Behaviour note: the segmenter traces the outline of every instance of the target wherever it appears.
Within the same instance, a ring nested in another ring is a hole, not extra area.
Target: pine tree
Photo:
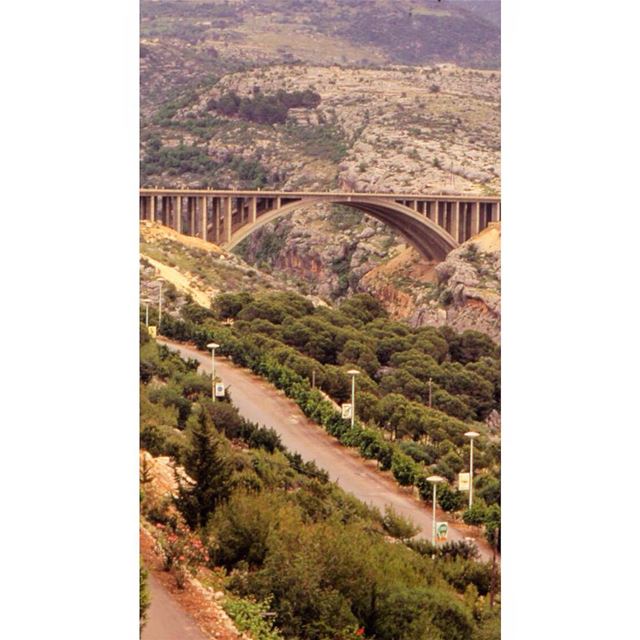
[[[194,480],[193,484],[178,478],[178,490],[177,505],[190,527],[195,528],[206,525],[209,517],[221,503],[228,499],[230,491],[230,483],[231,469],[227,459],[221,451],[222,443],[214,428],[208,412],[202,407],[197,426],[192,431],[191,446],[187,454],[185,468],[190,477]]]

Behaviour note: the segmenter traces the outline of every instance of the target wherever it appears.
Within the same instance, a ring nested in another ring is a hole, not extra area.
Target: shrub
[[[157,533],[156,537],[164,554],[164,567],[166,571],[174,570],[179,588],[184,586],[187,572],[194,574],[199,566],[209,561],[209,556],[200,539],[190,532],[188,528],[178,522],[175,526],[168,526],[161,523],[156,523]]]
[[[410,457],[396,450],[393,454],[391,464],[391,470],[394,476],[401,486],[406,486],[413,484],[417,474],[418,467]]]
[[[140,560],[139,575],[139,627],[141,633],[147,621],[148,609],[151,603],[151,599],[147,582],[148,576],[148,572]]]
[[[410,521],[396,513],[392,508],[387,507],[382,522],[384,530],[392,537],[404,540],[411,538],[417,534],[420,529]]]
[[[266,600],[261,602],[249,598],[227,597],[223,603],[223,607],[226,612],[233,620],[237,629],[242,632],[248,632],[251,638],[255,640],[282,640],[283,636],[274,628],[274,620],[266,617],[269,613],[270,601]]]
[[[491,562],[485,562],[483,563],[458,556],[441,564],[442,572],[446,580],[459,592],[463,593],[469,584],[473,584],[477,588],[479,595],[485,595],[489,593],[491,586],[491,577],[492,569]]]
[[[465,524],[472,525],[479,525],[483,524],[487,515],[487,510],[485,505],[481,501],[476,501],[471,508],[466,510],[463,514],[463,520]]]
[[[448,512],[456,511],[462,508],[464,502],[465,494],[449,487],[448,485],[443,483],[438,486],[437,493],[437,498],[439,506],[444,510]]]

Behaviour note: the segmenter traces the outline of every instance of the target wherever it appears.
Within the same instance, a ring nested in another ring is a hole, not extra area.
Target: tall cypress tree
[[[193,429],[191,437],[191,445],[186,457],[185,466],[187,472],[194,481],[194,485],[178,478],[178,490],[177,505],[190,527],[195,528],[206,525],[209,517],[221,503],[227,500],[230,492],[231,469],[228,461],[221,450],[222,442],[215,429],[208,412],[202,407],[197,426]]]

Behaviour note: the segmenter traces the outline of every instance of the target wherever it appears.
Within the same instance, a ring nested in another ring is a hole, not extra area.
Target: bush
[[[404,540],[414,537],[420,529],[410,521],[396,513],[392,508],[387,507],[382,522],[384,530],[392,537]]]
[[[141,633],[147,621],[148,609],[151,603],[151,599],[147,582],[148,576],[148,572],[140,560],[139,575],[139,627]]]
[[[449,487],[445,483],[438,485],[437,496],[438,503],[444,511],[450,512],[457,511],[462,508],[463,504],[464,504],[465,494]]]
[[[412,485],[417,477],[418,468],[414,461],[406,455],[396,450],[393,454],[391,464],[391,470],[394,476],[401,486],[405,486]]]
[[[472,525],[479,525],[483,524],[487,515],[487,510],[485,505],[479,501],[476,501],[471,508],[466,510],[463,514],[463,520],[465,524]]]
[[[248,632],[251,638],[255,640],[280,640],[284,637],[274,628],[274,620],[266,617],[269,612],[270,605],[269,600],[259,602],[252,599],[235,597],[231,598],[227,597],[222,604],[225,611],[231,618],[234,622],[237,629],[242,632]]]
[[[491,579],[492,567],[491,562],[481,563],[458,556],[442,564],[441,569],[446,580],[450,584],[459,592],[463,593],[469,584],[473,584],[477,589],[479,594],[484,596],[489,593],[491,586]]]

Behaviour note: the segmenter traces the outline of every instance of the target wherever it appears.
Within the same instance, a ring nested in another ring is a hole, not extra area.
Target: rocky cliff
[[[380,298],[392,315],[405,319],[414,326],[432,325],[437,326],[448,324],[458,331],[473,329],[488,334],[496,340],[500,340],[500,291],[501,275],[500,252],[500,223],[495,223],[450,253],[445,261],[439,264],[428,264],[411,248],[407,248],[394,258],[368,272],[360,282],[360,288]]]

